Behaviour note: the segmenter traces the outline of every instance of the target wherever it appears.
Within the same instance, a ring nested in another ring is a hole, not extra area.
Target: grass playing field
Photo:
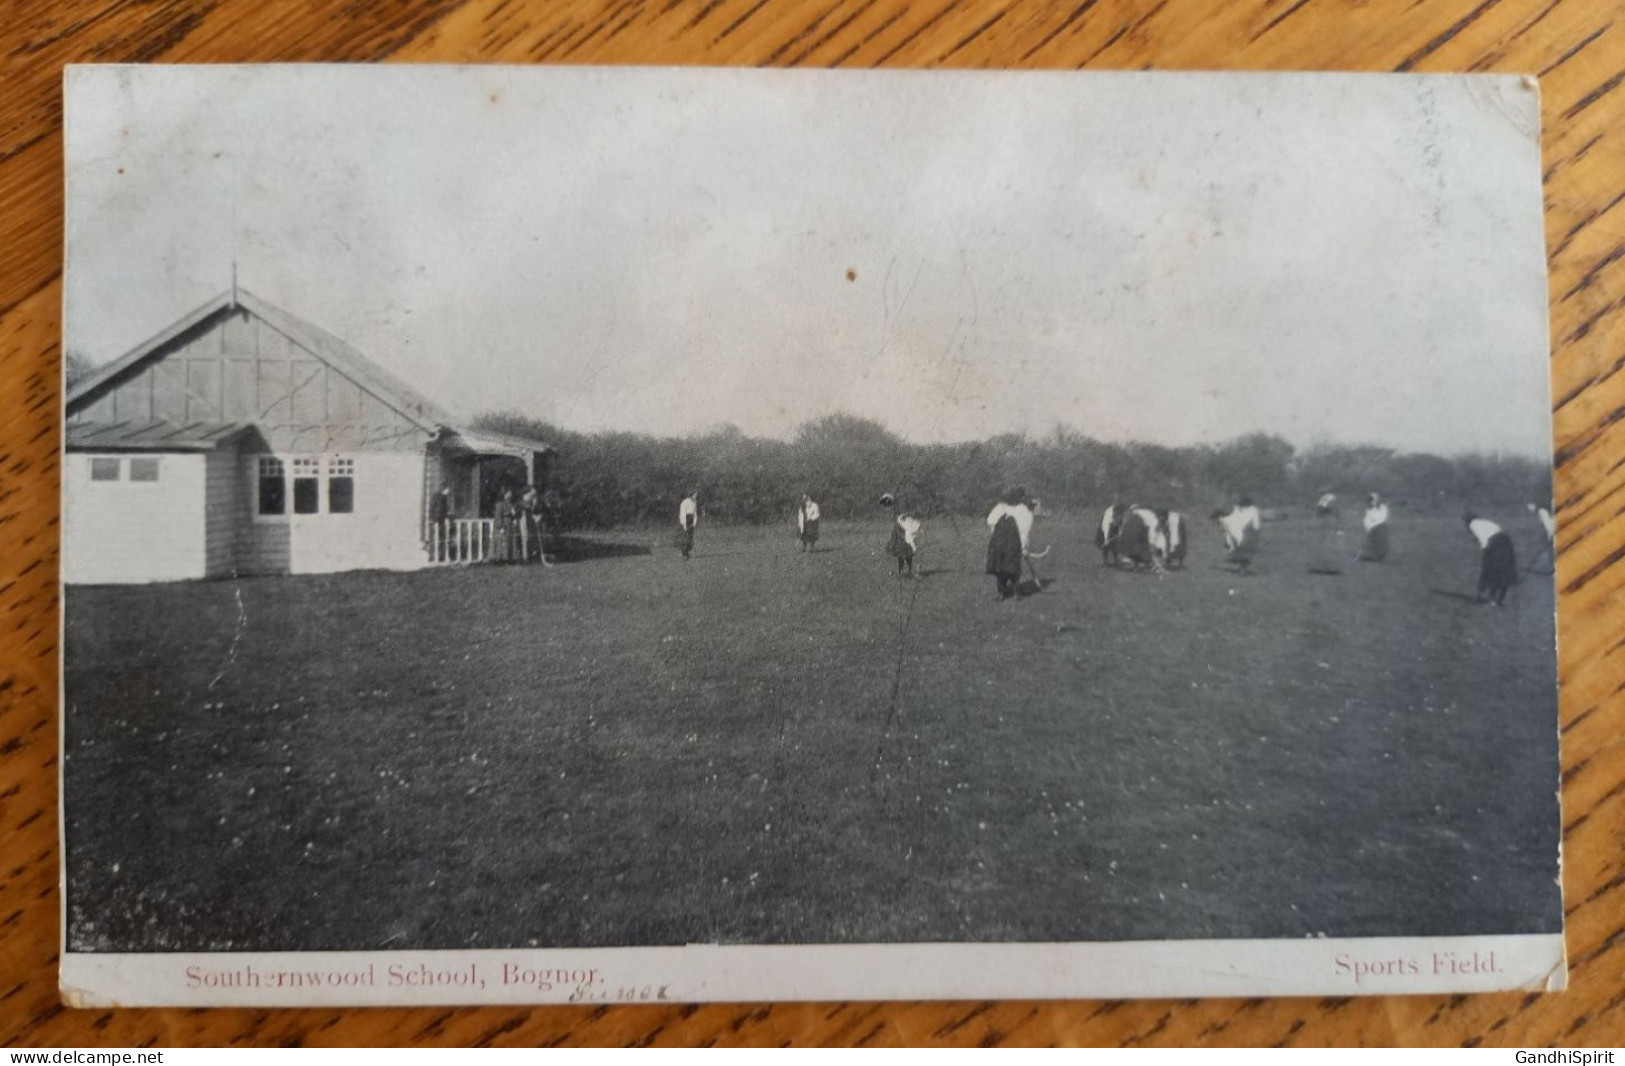
[[[665,532],[594,537],[622,551],[551,567],[493,567],[66,590],[66,772],[69,946],[78,950],[251,949],[1344,936],[1534,932],[1560,929],[1552,579],[1529,573],[1502,610],[1471,603],[1478,548],[1456,520],[1396,517],[1390,562],[1355,565],[1356,531],[1327,539],[1312,519],[1266,525],[1255,577],[1224,571],[1215,528],[1196,523],[1187,571],[1161,577],[1100,569],[1090,518],[1041,517],[1034,533],[1045,592],[1000,604],[981,563],[987,533],[978,519],[927,523],[920,581],[898,580],[884,551],[886,523],[828,526],[815,554],[798,554],[793,528],[701,528],[694,559],[680,559]],[[1342,575],[1311,575],[1315,562],[1341,565]]]

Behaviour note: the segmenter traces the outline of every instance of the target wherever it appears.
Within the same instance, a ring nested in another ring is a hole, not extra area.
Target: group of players
[[[1104,566],[1161,572],[1182,567],[1188,541],[1186,520],[1182,512],[1113,503],[1104,510],[1094,538]],[[1041,503],[1022,486],[1008,490],[985,518],[989,533],[986,572],[995,578],[999,600],[1024,595],[1023,565],[1031,572],[1031,530]],[[1477,598],[1500,607],[1519,574],[1512,538],[1498,524],[1470,510],[1463,514],[1463,524],[1481,548]],[[1242,496],[1233,506],[1210,513],[1223,535],[1227,560],[1242,574],[1249,573],[1259,547],[1263,513],[1250,497]],[[918,563],[921,519],[900,507],[893,493],[882,494],[880,504],[891,511],[892,521],[886,551],[895,559],[898,576],[921,577]],[[1390,556],[1389,505],[1378,492],[1366,495],[1362,521],[1364,536],[1355,561],[1381,563]],[[810,552],[818,541],[821,511],[810,495],[804,495],[796,511],[800,551]],[[697,517],[697,492],[684,499],[679,515],[684,556],[691,552]],[[1549,507],[1532,503],[1527,506],[1541,523],[1549,552],[1555,539],[1555,523]],[[1324,527],[1338,517],[1337,495],[1327,492],[1316,501],[1316,515]]]

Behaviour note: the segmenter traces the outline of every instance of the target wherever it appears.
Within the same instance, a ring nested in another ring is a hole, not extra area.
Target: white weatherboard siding
[[[202,454],[114,455],[68,453],[63,470],[65,515],[62,525],[62,579],[70,584],[145,583],[206,577],[207,570],[205,511],[205,458]],[[137,482],[130,480],[132,461],[157,461],[158,480]],[[117,462],[117,480],[93,481],[91,473],[94,460]]]
[[[239,546],[248,539],[242,533],[248,520],[251,504],[244,492],[240,458],[234,449],[220,449],[207,453],[205,462],[207,484],[206,489],[205,524],[207,572],[210,576],[228,576],[240,569]]]

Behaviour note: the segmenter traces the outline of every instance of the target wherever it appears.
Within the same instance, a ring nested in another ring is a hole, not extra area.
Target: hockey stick
[[[1035,584],[1042,590],[1044,586],[1043,580],[1038,573],[1032,561],[1033,559],[1047,557],[1053,545],[1049,545],[1041,553],[1024,553],[1023,558]]]

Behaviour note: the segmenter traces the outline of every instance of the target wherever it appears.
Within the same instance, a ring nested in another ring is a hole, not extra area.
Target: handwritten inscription
[[[606,983],[600,986],[583,985],[574,990],[569,997],[569,1002],[653,1002],[670,1000],[669,985],[611,985]]]

